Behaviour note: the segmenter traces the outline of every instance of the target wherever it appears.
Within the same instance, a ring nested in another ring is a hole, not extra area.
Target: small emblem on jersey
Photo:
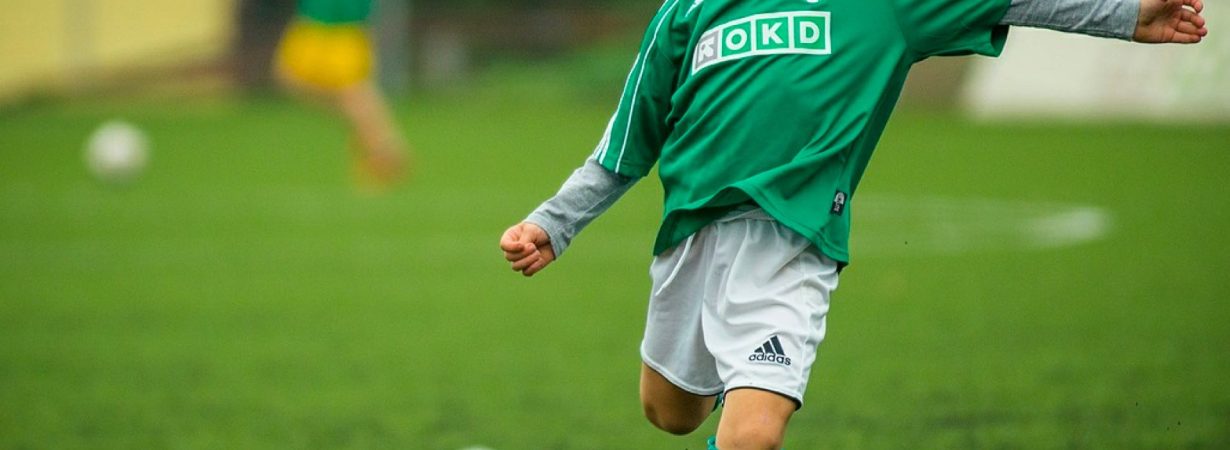
[[[838,191],[835,196],[830,212],[834,215],[839,215],[843,214],[847,204],[848,200],[848,196],[845,192]]]
[[[748,358],[749,362],[760,363],[768,363],[786,366],[790,366],[792,361],[785,353],[779,338],[775,335],[768,340],[760,347],[755,349]]]
[[[692,73],[719,63],[755,56],[780,55],[831,55],[831,12],[797,11],[755,15],[722,24],[703,33],[694,51]]]

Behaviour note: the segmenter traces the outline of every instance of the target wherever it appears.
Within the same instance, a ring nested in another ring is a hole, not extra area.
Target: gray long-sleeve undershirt
[[[1013,0],[1001,24],[1051,29],[1060,31],[1085,34],[1100,37],[1128,40],[1133,39],[1140,8],[1140,0]]]
[[[591,157],[567,179],[557,194],[532,212],[524,221],[539,225],[548,235],[556,257],[562,255],[574,237],[587,225],[611,206],[640,179],[623,176],[607,170]]]
[[[548,235],[557,258],[562,255],[576,235],[586,226],[610,207],[640,179],[622,176],[607,170],[591,157],[567,179],[557,194],[542,204],[524,220],[540,226]],[[1000,24],[1043,28],[1095,36],[1131,40],[1134,34],[1140,6],[1139,0],[1011,0],[1010,7]]]

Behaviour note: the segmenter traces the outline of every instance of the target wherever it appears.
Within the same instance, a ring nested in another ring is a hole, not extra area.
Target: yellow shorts
[[[371,77],[374,63],[372,43],[364,26],[358,25],[330,25],[297,18],[287,29],[279,45],[276,56],[275,66],[280,76],[323,90],[336,91],[365,82]]]

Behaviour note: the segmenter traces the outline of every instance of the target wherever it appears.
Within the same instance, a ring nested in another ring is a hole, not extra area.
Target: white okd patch
[[[749,57],[772,55],[827,55],[832,53],[831,42],[831,12],[797,11],[755,15],[723,24],[704,32],[697,44],[693,55],[692,73],[696,73],[705,68],[721,63]]]

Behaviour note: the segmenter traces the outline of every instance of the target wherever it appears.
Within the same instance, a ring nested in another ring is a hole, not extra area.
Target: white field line
[[[866,195],[859,198],[853,211],[853,232],[851,248],[854,258],[889,256],[893,257],[994,252],[1031,251],[1075,246],[1106,238],[1113,230],[1113,213],[1101,207],[1066,203],[949,198],[930,196],[902,196]]]

